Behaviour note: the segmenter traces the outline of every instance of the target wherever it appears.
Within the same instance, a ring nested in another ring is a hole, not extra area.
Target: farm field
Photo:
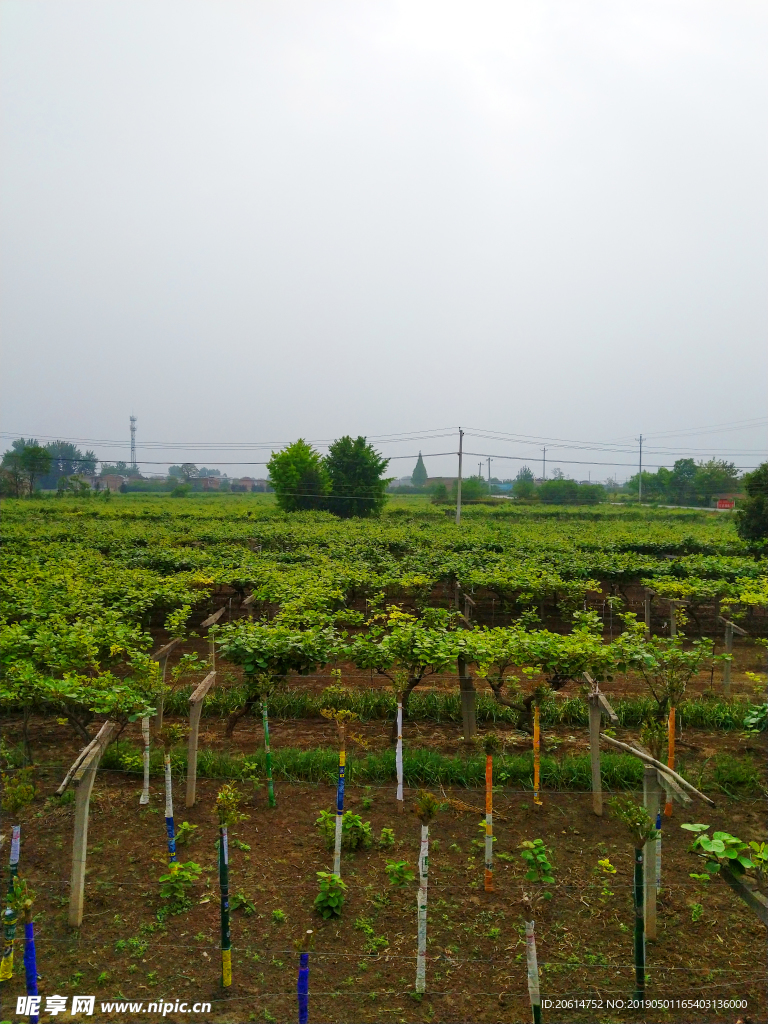
[[[763,922],[720,877],[706,878],[682,823],[703,822],[747,842],[765,843],[767,562],[738,540],[730,514],[635,508],[468,507],[458,527],[440,506],[400,497],[376,520],[342,520],[324,513],[279,514],[266,495],[4,501],[0,520],[2,763],[5,805],[0,833],[21,824],[19,874],[37,895],[34,906],[40,994],[93,994],[100,1001],[209,1000],[211,1021],[296,1020],[297,941],[311,928],[309,1020],[526,1021],[532,1018],[526,970],[525,920],[534,917],[544,1021],[726,1021],[766,1019]],[[602,744],[603,817],[592,811],[587,672],[596,680],[619,718],[607,734],[621,743],[647,746],[666,764],[670,707],[677,773],[717,803],[713,809],[697,798],[663,818],[663,863],[657,939],[647,943],[646,999],[704,1000],[699,1006],[632,1011],[607,1004],[633,995],[633,843],[607,798],[630,793],[642,804],[643,762],[632,754]],[[335,805],[340,731],[324,712],[353,714],[346,727],[346,809],[371,824],[370,843],[341,857],[341,879],[348,885],[342,916],[325,921],[314,911],[318,871],[331,871],[333,856],[314,822]],[[107,720],[117,723],[91,794],[84,914],[80,928],[68,927],[75,803],[55,793],[79,751]],[[416,874],[420,825],[412,807],[421,789],[431,791],[443,806],[430,823],[426,991],[415,993],[417,880],[392,886],[385,865],[400,861]],[[233,984],[221,988],[215,799],[224,782],[235,782],[247,817],[229,828]],[[176,832],[183,820],[198,827],[179,841],[178,860],[201,865],[182,912],[169,914],[158,879],[168,868],[163,786],[163,745],[172,772]],[[214,669],[216,678],[201,708],[196,806],[185,808],[189,698]],[[484,890],[486,753],[481,743],[493,733],[493,892]],[[163,728],[151,736],[151,802],[142,807],[142,722],[163,704]],[[553,882],[527,880],[521,844],[540,839],[549,850]],[[398,813],[393,729],[399,696],[402,705],[404,813]],[[20,926],[14,977],[2,987],[3,1020],[25,989]],[[534,716],[541,735],[540,807],[534,802]],[[737,626],[727,687],[723,618]],[[557,1006],[556,999],[603,1000],[597,1007]],[[262,718],[268,708],[271,751],[266,759]],[[18,794],[22,781],[35,786],[32,800]],[[766,873],[747,872],[764,894]],[[277,806],[267,806],[270,769]]]

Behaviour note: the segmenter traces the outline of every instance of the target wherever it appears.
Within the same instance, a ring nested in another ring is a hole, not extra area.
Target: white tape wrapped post
[[[525,922],[527,965],[527,979],[534,1024],[541,1024],[541,1004],[535,935],[535,925],[533,921]]]
[[[421,824],[421,841],[418,865],[419,877],[419,886],[417,899],[418,921],[418,942],[416,984],[415,989],[417,993],[424,993],[426,985],[426,944],[427,922],[428,876],[429,826]]]

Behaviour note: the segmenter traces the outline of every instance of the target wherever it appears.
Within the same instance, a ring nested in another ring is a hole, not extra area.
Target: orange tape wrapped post
[[[537,704],[534,708],[534,730],[533,741],[534,763],[534,805],[542,807],[543,803],[539,794],[540,786],[540,712]]]
[[[670,708],[668,723],[668,767],[674,770],[675,764],[675,707]],[[672,814],[672,800],[668,798],[665,803],[664,814],[669,818]]]

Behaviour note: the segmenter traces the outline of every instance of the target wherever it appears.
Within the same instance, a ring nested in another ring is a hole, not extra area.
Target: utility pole
[[[489,495],[491,492],[491,457],[488,457],[488,477],[489,491]]]
[[[543,449],[543,467],[542,480],[546,480],[546,446]]]
[[[456,524],[458,525],[461,520],[461,494],[462,472],[463,442],[463,430],[459,427],[459,441],[458,464],[457,493],[456,516]]]
[[[132,471],[137,469],[136,456],[136,427],[137,417],[130,415],[130,422],[131,446],[130,462]]]
[[[638,495],[639,503],[642,503],[642,452],[643,438],[641,433],[639,440],[639,472]]]

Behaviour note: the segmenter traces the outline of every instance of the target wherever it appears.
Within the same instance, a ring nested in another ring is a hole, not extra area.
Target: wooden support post
[[[656,878],[656,839],[647,841],[644,848],[643,867],[644,874],[645,926],[645,935],[648,940],[655,941],[657,937],[656,904],[657,895]],[[660,788],[656,769],[651,766],[645,766],[643,778],[643,798],[644,806],[653,822],[656,822],[660,801]]]
[[[201,624],[201,628],[209,628],[217,623],[221,619],[227,609],[223,607],[204,620]],[[215,672],[215,636],[209,635],[209,662],[211,670]]]
[[[164,704],[164,696],[167,662],[169,656],[181,640],[177,638],[171,641],[152,655],[152,659],[158,662],[161,668],[161,692],[158,702],[158,706],[155,718],[155,727],[158,732],[162,729],[163,724]]]
[[[466,671],[466,664],[463,658],[458,658],[458,666],[463,729],[465,742],[469,742],[476,734],[476,694],[472,678]]]
[[[601,716],[606,715],[614,725],[618,722],[618,717],[606,698],[600,691],[598,685],[588,672],[584,672],[584,681],[592,688],[588,696],[589,712],[589,725],[593,812],[598,816],[602,816],[603,811],[600,756],[600,749],[599,745],[600,735]]]
[[[196,797],[197,764],[199,725],[204,698],[215,682],[216,674],[213,670],[202,681],[189,698],[190,714],[190,727],[188,739],[187,776],[185,805],[188,809],[194,806]]]
[[[725,626],[725,654],[732,655],[733,648],[733,641],[734,633],[743,636],[747,635],[746,631],[732,622],[719,616],[718,621]],[[729,659],[724,662],[723,687],[723,691],[726,695],[730,695],[731,677],[731,660]]]
[[[735,875],[727,866],[722,866],[720,872],[724,880],[733,890],[757,915],[764,924],[768,926],[768,899],[760,892],[751,888],[744,876]]]
[[[669,619],[670,637],[676,637],[677,633],[675,607],[675,602],[670,601],[669,606]]]
[[[89,811],[90,798],[99,762],[117,726],[116,722],[105,722],[98,734],[95,743],[89,745],[90,749],[72,777],[72,783],[76,788],[72,871],[68,922],[71,927],[78,928],[82,924],[84,903],[84,886],[86,870]]]
[[[650,639],[651,633],[651,603],[653,592],[650,588],[645,588],[644,599],[644,616],[646,637]]]
[[[601,710],[596,695],[589,695],[589,729],[592,784],[592,802],[593,812],[598,816],[602,816],[603,812],[602,787],[601,783],[600,740]]]
[[[725,653],[732,656],[733,644],[733,638],[734,632],[732,623],[728,622],[725,628]],[[726,695],[730,695],[731,679],[731,662],[729,658],[724,665],[723,690]]]
[[[601,732],[601,739],[613,746],[637,757],[645,763],[653,766],[658,770],[661,783],[665,785],[671,782],[677,783],[675,790],[669,789],[673,796],[677,797],[677,790],[685,790],[689,793],[699,798],[712,807],[716,807],[716,803],[684,779],[675,771],[664,765],[649,754]]]

